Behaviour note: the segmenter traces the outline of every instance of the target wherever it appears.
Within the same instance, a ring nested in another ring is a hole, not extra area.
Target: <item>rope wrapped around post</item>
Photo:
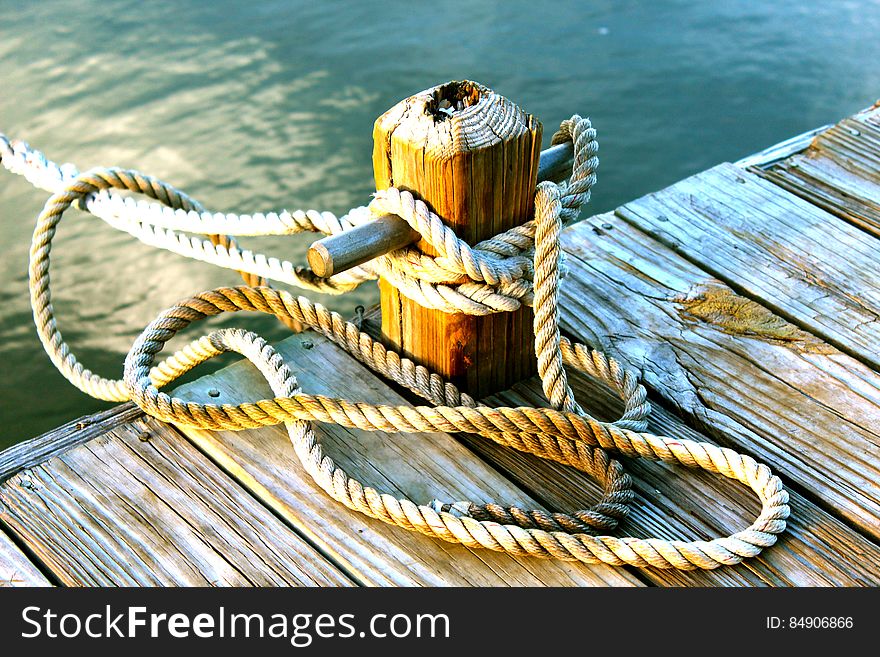
[[[559,233],[588,199],[597,166],[595,132],[587,120],[574,115],[554,137],[553,144],[568,139],[574,143],[574,172],[566,184],[543,183],[537,188],[534,221],[471,247],[443,228],[442,220],[409,194],[390,189],[376,197],[370,210],[400,214],[441,253],[432,259],[411,248],[391,253],[335,279],[313,279],[291,265],[244,253],[228,239],[208,248],[173,232],[186,229],[215,234],[220,226],[245,235],[245,222],[263,230],[342,230],[366,215],[358,209],[342,220],[311,213],[234,217],[203,212],[201,206],[165,183],[131,171],[100,169],[78,175],[0,137],[0,152],[4,165],[54,193],[38,218],[31,250],[30,281],[34,316],[42,343],[61,373],[89,395],[115,401],[131,400],[160,420],[210,429],[241,429],[285,423],[298,457],[319,486],[339,502],[368,516],[437,538],[516,554],[616,565],[688,569],[735,564],[774,544],[789,514],[787,493],[768,467],[730,449],[644,433],[649,407],[636,375],[611,358],[559,336],[557,298],[562,271]],[[210,257],[251,274],[280,272],[300,286],[340,292],[379,273],[417,301],[447,312],[490,313],[535,304],[535,347],[544,391],[554,408],[494,408],[479,404],[440,377],[385,348],[338,315],[309,300],[263,286],[222,288],[198,294],[162,312],[140,335],[126,357],[123,380],[99,378],[78,362],[56,327],[50,292],[49,265],[51,242],[62,214],[73,202],[147,242],[188,255]],[[382,493],[353,479],[325,453],[310,423],[316,421],[373,431],[476,433],[498,443],[576,467],[604,482],[604,497],[595,508],[568,514],[465,501],[419,503]],[[763,505],[759,517],[747,528],[728,537],[688,542],[593,534],[614,529],[632,501],[631,481],[608,451],[706,470],[741,482],[753,490]],[[429,400],[434,406],[373,405],[303,393],[281,357],[260,337],[239,329],[215,331],[154,366],[155,356],[179,330],[205,317],[240,310],[260,311],[320,332],[372,369]],[[266,376],[276,397],[239,405],[203,405],[172,397],[159,389],[196,365],[227,350],[243,354]],[[580,409],[566,380],[565,365],[602,379],[618,392],[627,408],[616,423],[599,422]],[[166,204],[130,204],[108,193],[112,187],[137,191]]]

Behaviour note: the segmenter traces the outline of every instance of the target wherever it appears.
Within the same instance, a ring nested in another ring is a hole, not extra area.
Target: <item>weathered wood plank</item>
[[[880,107],[849,118],[817,136],[806,151],[783,160],[768,168],[756,167],[750,170],[791,192],[875,235],[880,237],[880,127],[869,120],[873,117],[880,117]]]
[[[144,413],[132,403],[115,406],[94,414],[78,418],[40,436],[14,444],[0,453],[0,483],[20,471],[41,463],[77,445],[87,442],[112,428],[141,417]]]
[[[351,585],[352,581],[276,517],[233,482],[171,427],[147,418],[105,429],[104,433],[10,477],[0,487],[0,518],[63,584],[74,585]]]
[[[743,168],[765,168],[807,149],[817,135],[832,127],[832,124],[827,124],[797,135],[737,161],[736,165]]]
[[[669,405],[718,442],[750,453],[769,465],[812,502],[876,540],[880,535],[880,466],[876,457],[880,438],[880,374],[741,296],[615,215],[607,213],[564,232],[563,242],[572,274],[564,281],[560,298],[563,326],[579,339],[606,349],[644,371],[647,385]]]
[[[616,211],[623,218],[736,290],[762,302],[769,308],[832,345],[880,369],[880,288],[875,284],[880,265],[880,254],[873,239],[866,239],[864,232],[769,182],[729,164],[723,164],[626,205]]]
[[[791,491],[792,516],[787,529],[775,546],[737,566],[708,571],[644,570],[643,575],[655,584],[663,586],[848,586],[880,584],[880,546],[863,537],[795,492]],[[643,460],[624,459],[625,467],[633,478],[636,497],[629,517],[616,534],[663,538],[671,540],[701,540],[729,534],[747,526],[759,511],[759,506],[750,493],[737,484],[710,474]],[[462,436],[468,444],[516,480],[527,482],[530,490],[546,504],[565,509],[578,508],[583,502],[583,491],[595,488],[595,484],[586,476],[569,468],[512,450],[504,450],[472,436]],[[585,377],[574,375],[569,378],[577,397],[591,413],[608,420],[620,416],[620,401],[599,384]],[[654,433],[707,442],[706,436],[688,427],[655,401],[648,430]],[[538,379],[534,379],[494,397],[493,401],[509,405],[546,405]]]
[[[51,584],[38,568],[15,544],[9,536],[0,531],[0,587],[38,587],[51,586]]]
[[[642,582],[626,570],[528,558],[519,559],[486,550],[475,550],[433,539],[362,516],[327,497],[308,476],[297,461],[285,430],[279,426],[240,432],[213,432],[181,428],[200,448],[360,582],[369,585],[635,585]],[[537,504],[527,494],[447,434],[410,435],[352,430],[337,426],[317,424],[315,430],[321,433],[328,452],[352,475],[389,492],[427,503],[434,498],[447,500],[500,501],[531,505]],[[305,391],[372,403],[403,403],[403,399],[363,366],[322,337],[315,334],[304,334],[282,341],[277,347]],[[241,362],[180,388],[176,394],[192,401],[234,403],[271,394],[267,386],[250,363]]]

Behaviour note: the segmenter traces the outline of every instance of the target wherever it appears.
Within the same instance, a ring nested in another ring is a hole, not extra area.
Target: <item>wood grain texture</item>
[[[718,442],[746,452],[767,463],[783,480],[818,506],[876,540],[880,535],[880,466],[876,457],[880,438],[880,377],[876,372],[733,291],[620,218],[603,214],[563,232],[563,244],[572,273],[563,282],[560,299],[563,328],[580,340],[601,347],[644,371],[646,383],[664,402]]]
[[[115,406],[103,411],[76,419],[37,437],[14,444],[0,453],[0,483],[20,471],[41,463],[52,457],[102,434],[112,428],[143,416],[143,412],[132,402]]]
[[[880,288],[876,284],[880,261],[877,243],[861,230],[765,180],[732,165],[722,164],[663,190],[629,203],[615,213],[739,292],[759,301],[781,316],[832,345],[880,370]]]
[[[532,216],[542,133],[541,123],[506,99],[479,85],[468,81],[447,83],[410,97],[389,110],[375,122],[373,162],[376,187],[380,190],[393,186],[414,192],[464,240],[471,245],[529,220]],[[382,280],[381,291],[384,342],[479,397],[505,388],[537,371],[531,352],[533,314],[529,308],[481,317],[447,313],[425,309]],[[423,239],[418,246],[429,255],[437,254]],[[451,116],[443,112],[443,102],[451,104]]]
[[[806,151],[783,160],[767,168],[756,167],[750,170],[787,190],[875,235],[880,237],[880,127],[870,119],[880,117],[880,108],[874,108],[843,121],[817,136]]]
[[[0,587],[42,587],[51,586],[51,584],[38,568],[19,548],[8,535],[0,531]]]
[[[765,169],[785,159],[808,149],[817,135],[831,128],[834,124],[828,124],[813,129],[790,138],[734,162],[738,166],[745,169]]]
[[[473,550],[394,527],[352,511],[328,497],[301,468],[283,426],[238,432],[210,432],[182,427],[182,431],[234,477],[346,570],[356,581],[368,585],[476,585],[491,586],[578,585],[640,585],[641,581],[625,570],[602,566],[588,566],[529,558],[515,558],[487,550]],[[435,498],[451,501],[469,499],[476,502],[501,501],[531,505],[537,504],[526,493],[447,434],[389,434],[318,424],[314,428],[321,435],[328,453],[353,476],[391,493],[426,503]],[[406,403],[381,380],[324,338],[308,332],[282,341],[276,346],[306,392],[372,403]],[[241,362],[178,389],[176,394],[188,400],[234,403],[270,395],[269,389],[251,364]]]
[[[12,476],[0,486],[0,518],[57,578],[65,585],[351,585],[351,581],[286,525],[234,483],[172,428],[151,419],[140,419],[113,428],[46,461]]]

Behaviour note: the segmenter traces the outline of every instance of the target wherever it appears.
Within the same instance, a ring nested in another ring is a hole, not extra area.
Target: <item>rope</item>
[[[440,539],[517,554],[614,565],[688,569],[736,564],[774,544],[789,514],[788,494],[767,466],[725,447],[644,433],[649,406],[636,375],[611,358],[561,337],[558,328],[558,289],[563,272],[559,237],[562,227],[576,219],[595,181],[597,142],[589,121],[576,116],[562,124],[552,143],[574,142],[574,172],[566,184],[541,183],[535,194],[535,220],[471,247],[456,237],[425,205],[407,192],[391,189],[377,194],[368,210],[360,208],[339,219],[329,213],[303,212],[239,216],[208,213],[193,200],[167,184],[132,171],[98,168],[80,175],[72,165],[57,166],[38,152],[0,136],[0,157],[6,167],[52,193],[37,220],[31,251],[29,278],[33,311],[40,339],[59,371],[86,394],[112,401],[130,400],[159,420],[214,430],[236,430],[285,423],[297,456],[314,481],[334,499],[365,515]],[[148,243],[244,272],[248,285],[202,292],[162,312],[139,336],[126,357],[123,379],[103,379],[80,364],[58,331],[51,302],[49,270],[51,243],[63,212],[73,203]],[[326,454],[310,423],[317,421],[372,431],[403,432],[467,432],[580,469],[604,484],[603,498],[595,507],[566,514],[466,501],[418,503],[379,491],[354,480]],[[442,378],[385,347],[325,307],[248,279],[266,275],[301,287],[341,293],[379,274],[422,305],[444,311],[483,314],[515,309],[523,303],[535,306],[535,346],[544,393],[554,408],[482,406]],[[609,451],[705,470],[739,481],[753,490],[763,506],[758,518],[747,528],[728,537],[689,542],[595,535],[596,531],[612,531],[626,514],[632,498],[631,481]],[[430,401],[434,406],[373,405],[304,393],[280,355],[256,334],[238,329],[215,330],[154,366],[155,357],[178,331],[203,318],[241,310],[259,311],[320,332],[370,368]],[[411,224],[439,253],[431,258],[411,248],[385,255],[352,272],[325,281],[287,263],[239,249],[229,234],[287,234],[308,230],[333,234],[368,219],[371,212],[395,212]],[[230,350],[247,357],[270,383],[275,398],[237,405],[198,404],[170,396],[158,389],[206,360]],[[582,411],[567,383],[565,365],[607,382],[626,404],[622,417],[615,423],[600,422]],[[110,190],[123,189],[145,194],[160,203],[134,202]],[[212,234],[211,242],[178,235],[178,230]]]
[[[0,132],[0,158],[6,168],[52,194],[62,213],[72,203],[146,244],[210,264],[239,271],[248,285],[259,286],[270,280],[325,294],[344,294],[366,281],[384,277],[404,294],[425,307],[449,313],[481,315],[512,311],[533,303],[531,258],[534,248],[534,221],[524,224],[471,247],[455,235],[426,205],[408,192],[391,189],[377,192],[369,208],[356,207],[340,218],[328,212],[302,211],[246,215],[212,213],[174,187],[138,172],[115,168],[97,168],[81,174],[71,163],[59,166],[23,142],[12,142]],[[310,269],[240,248],[231,235],[288,235],[306,231],[333,235],[388,212],[403,216],[440,255],[433,258],[410,246],[328,279],[317,277]],[[562,219],[566,224],[574,220],[589,197],[598,164],[596,134],[588,120],[575,117],[562,123],[553,143],[571,140],[574,146],[574,169],[563,199]],[[139,201],[114,193],[114,189],[132,191],[156,199],[158,203]],[[185,233],[205,234],[209,239],[192,238]]]

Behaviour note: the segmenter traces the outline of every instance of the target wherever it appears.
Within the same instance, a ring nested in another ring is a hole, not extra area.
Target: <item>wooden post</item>
[[[463,239],[472,245],[532,218],[542,133],[541,122],[486,87],[470,81],[446,83],[410,97],[389,110],[375,121],[373,163],[377,190],[393,186],[411,191],[428,204]],[[533,342],[533,314],[530,308],[480,317],[429,310],[400,294],[388,283],[380,280],[383,340],[389,345],[455,383],[477,399],[506,388],[536,372]],[[418,246],[427,253],[437,254],[422,240]]]

